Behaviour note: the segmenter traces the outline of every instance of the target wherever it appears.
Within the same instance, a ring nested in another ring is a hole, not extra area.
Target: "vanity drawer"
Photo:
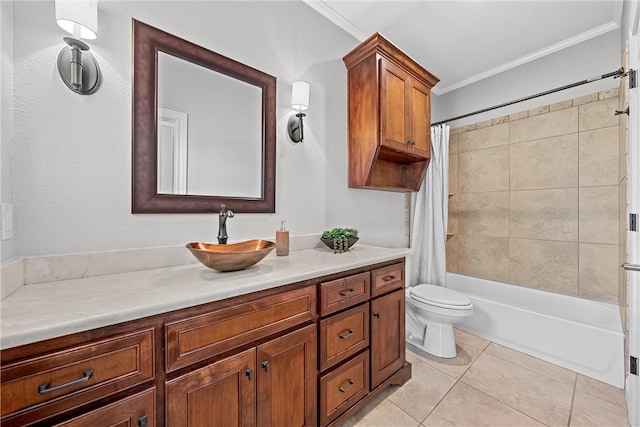
[[[358,352],[366,348],[369,344],[369,302],[362,305],[320,321],[320,367],[322,371],[328,368]]]
[[[98,426],[146,426],[151,427],[156,425],[155,413],[156,409],[155,394],[155,388],[123,399],[67,421],[60,424],[55,424],[55,427],[75,427]]]
[[[3,425],[7,415],[35,411],[39,418],[48,416],[55,412],[59,412],[114,393],[154,378],[154,329],[117,336],[14,363],[7,364],[1,368],[2,382],[1,388]],[[16,426],[23,423],[16,419]]]
[[[170,372],[224,352],[233,349],[295,326],[316,319],[316,286],[308,286],[303,288],[245,302],[227,308],[165,324],[166,354],[166,371]]]
[[[363,273],[323,283],[320,284],[320,314],[325,315],[331,313],[356,305],[369,299],[370,289],[370,272]]]
[[[334,371],[320,378],[320,411],[321,425],[326,425],[352,406],[356,402],[368,394],[369,388],[369,352],[365,351]]]
[[[372,298],[389,292],[393,290],[406,287],[405,286],[404,276],[405,266],[403,262],[371,271],[372,277]]]

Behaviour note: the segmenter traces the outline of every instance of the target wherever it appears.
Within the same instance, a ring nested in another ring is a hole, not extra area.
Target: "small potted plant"
[[[350,228],[333,228],[333,229],[324,231],[322,234],[321,241],[328,247],[334,250],[334,253],[342,253],[346,251],[359,240],[358,234],[358,230]]]

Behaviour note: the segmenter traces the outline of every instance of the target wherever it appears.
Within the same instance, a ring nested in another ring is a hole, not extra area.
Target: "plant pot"
[[[321,241],[329,248],[335,251],[334,245],[334,241],[333,239],[329,239],[321,238]],[[346,250],[347,250],[353,246],[359,239],[358,237],[347,238],[347,246]]]

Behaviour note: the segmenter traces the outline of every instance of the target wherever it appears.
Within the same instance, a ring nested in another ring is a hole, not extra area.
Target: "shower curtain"
[[[448,170],[449,148],[449,125],[443,124],[431,127],[432,150],[430,163],[422,186],[416,197],[415,205],[411,227],[411,239],[410,286],[426,283],[445,287],[446,275],[446,256],[445,252],[448,210]]]

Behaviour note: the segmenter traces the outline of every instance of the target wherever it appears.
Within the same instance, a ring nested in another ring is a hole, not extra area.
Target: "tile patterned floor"
[[[412,364],[412,379],[401,387],[391,386],[385,392],[342,425],[348,427],[370,427],[493,426],[552,426],[575,427],[579,426],[628,427],[624,391],[609,385],[461,331],[455,330],[458,354],[455,359],[442,359],[428,355],[412,347],[408,347],[407,358]]]

